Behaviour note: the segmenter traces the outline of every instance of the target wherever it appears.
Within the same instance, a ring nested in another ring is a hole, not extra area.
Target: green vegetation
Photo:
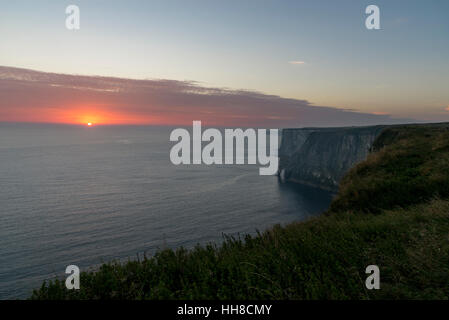
[[[344,177],[341,182],[337,199],[332,203],[330,211],[335,212],[347,211],[362,212],[380,212],[384,209],[388,209],[422,203],[436,196],[443,198],[449,198],[449,125],[437,124],[433,125],[399,126],[385,129],[375,141],[373,147],[373,152],[366,161],[359,164]]]
[[[449,293],[449,125],[397,126],[386,129],[378,138],[368,159],[351,170],[343,180],[339,193],[326,214],[305,222],[291,224],[284,227],[276,226],[254,237],[248,236],[243,239],[228,238],[221,246],[210,245],[193,249],[162,250],[152,257],[123,264],[113,263],[102,265],[98,271],[81,274],[81,290],[70,291],[65,288],[64,281],[45,283],[33,293],[32,299],[448,299]],[[381,290],[367,290],[365,286],[365,267],[371,264],[379,265],[381,273]]]

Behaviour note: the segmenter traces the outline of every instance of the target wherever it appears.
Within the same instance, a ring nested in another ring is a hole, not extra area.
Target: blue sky
[[[196,0],[190,1],[18,1],[2,3],[0,13],[0,65],[34,69],[41,71],[87,75],[100,75],[142,79],[160,79],[193,80],[208,86],[253,90],[289,98],[304,99],[314,104],[373,113],[387,113],[399,117],[409,117],[425,120],[449,120],[449,66],[449,1],[375,1],[344,0],[338,1],[215,1]],[[81,30],[71,32],[65,28],[65,7],[70,4],[79,5],[81,13]],[[370,4],[378,5],[381,13],[381,30],[366,30],[364,9]],[[303,61],[305,64],[292,64],[288,61]]]

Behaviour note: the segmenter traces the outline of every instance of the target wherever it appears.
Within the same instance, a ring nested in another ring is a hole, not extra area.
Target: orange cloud
[[[55,74],[0,66],[0,121],[15,122],[42,122],[84,124],[90,123],[97,124],[184,125],[190,126],[194,120],[200,120],[207,126],[278,128],[308,126],[336,126],[396,123],[404,122],[404,119],[393,119],[388,115],[377,115],[351,111],[330,107],[312,105],[306,100],[284,98],[252,91],[203,87],[191,81],[157,80],[138,80],[108,77]]]
[[[296,65],[301,65],[306,63],[303,61],[289,61],[289,64]]]

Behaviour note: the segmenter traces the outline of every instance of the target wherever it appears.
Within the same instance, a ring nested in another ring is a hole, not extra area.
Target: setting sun
[[[88,125],[86,126],[92,126],[92,123],[90,122],[86,124]]]

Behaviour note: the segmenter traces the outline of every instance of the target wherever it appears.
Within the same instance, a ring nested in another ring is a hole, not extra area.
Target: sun
[[[91,127],[89,126],[92,126],[92,124],[93,123],[89,122],[88,121],[87,126]]]

